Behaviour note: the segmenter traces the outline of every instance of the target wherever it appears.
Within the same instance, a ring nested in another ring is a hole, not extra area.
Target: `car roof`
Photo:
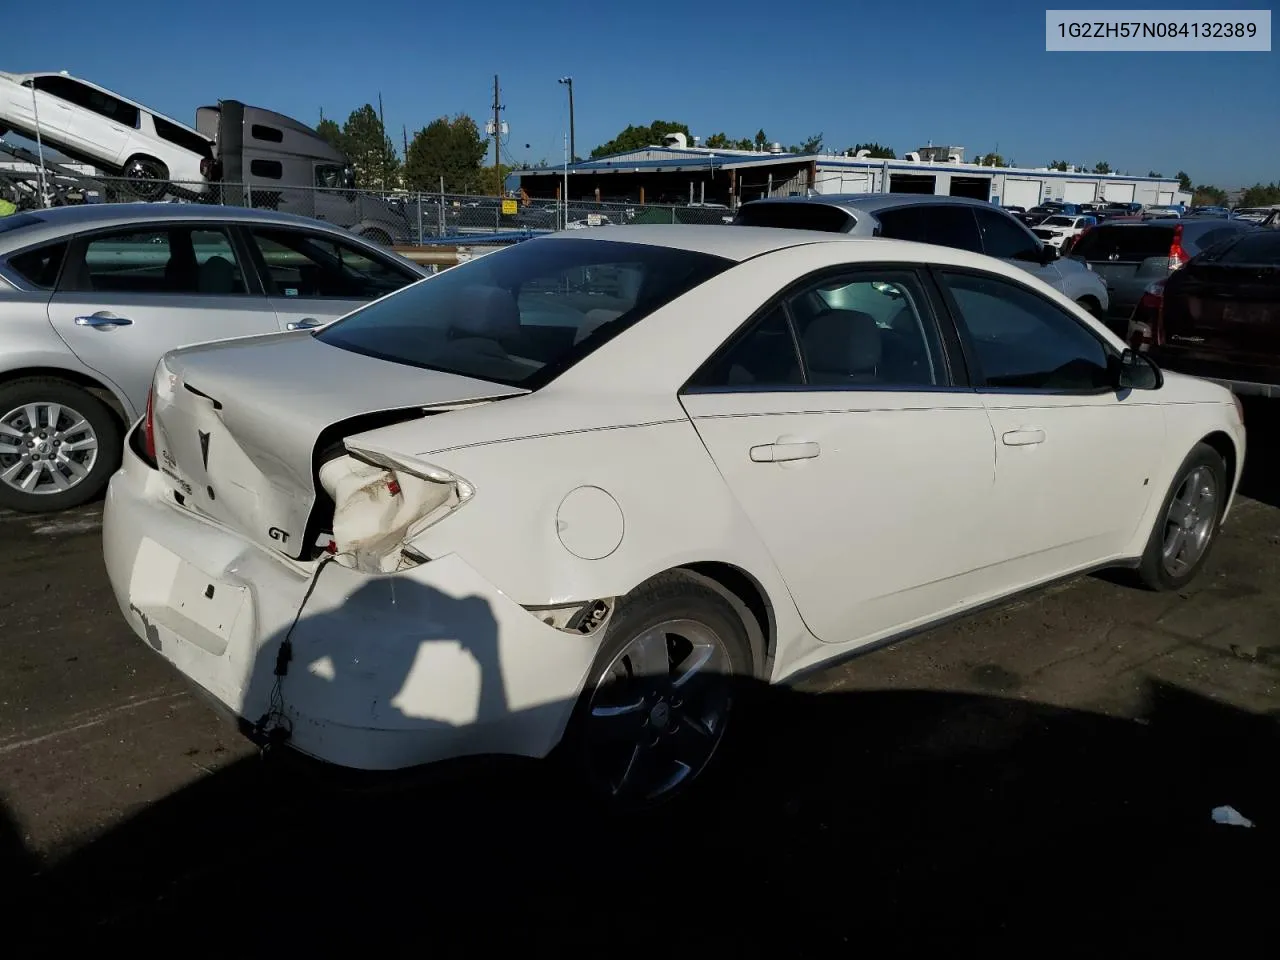
[[[944,195],[920,194],[883,193],[879,194],[824,194],[802,197],[773,197],[750,201],[750,205],[805,204],[832,206],[852,212],[874,213],[881,210],[920,204],[935,204],[983,207],[998,210],[1002,209],[986,200]]]
[[[855,238],[829,232],[767,227],[748,227],[719,224],[711,225],[608,225],[576,231],[562,231],[524,242],[536,242],[552,238],[603,240],[659,246],[712,255],[739,262],[770,252],[816,242],[853,242]]]
[[[133,106],[151,115],[172,123],[206,139],[211,139],[190,125],[174,118],[161,113],[148,106],[94,82],[64,71],[34,71],[21,73],[0,72],[0,76],[6,77],[20,84],[26,80],[41,77],[61,77],[78,82]]]
[[[804,246],[841,244],[840,260],[852,264],[866,262],[886,263],[900,262],[974,268],[1024,281],[1028,276],[1022,268],[988,256],[957,248],[904,240],[800,229],[730,225],[624,225],[604,226],[578,231],[563,231],[528,240],[521,244],[547,242],[558,238],[646,244],[719,256],[739,262],[761,255]]]
[[[160,202],[159,203],[83,204],[28,211],[15,215],[37,221],[9,231],[0,230],[0,253],[92,229],[130,226],[143,222],[191,220],[264,224],[283,226],[301,226],[334,232],[335,228],[320,221],[291,214],[257,209],[230,206]]]

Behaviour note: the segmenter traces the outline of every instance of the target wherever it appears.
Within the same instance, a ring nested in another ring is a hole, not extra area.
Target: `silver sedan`
[[[159,357],[170,349],[194,343],[274,333],[320,325],[427,276],[427,271],[407,259],[319,221],[261,210],[174,204],[120,204],[55,208],[0,218],[0,506],[27,512],[51,512],[79,505],[98,495],[120,462],[123,428],[143,414],[149,382]]]

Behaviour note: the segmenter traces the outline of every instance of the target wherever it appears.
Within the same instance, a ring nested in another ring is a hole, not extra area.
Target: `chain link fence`
[[[731,221],[733,212],[725,205],[709,203],[667,205],[571,200],[566,203],[551,199],[509,198],[403,191],[385,193],[337,188],[284,187],[274,188],[247,184],[163,181],[105,177],[71,177],[48,173],[42,183],[33,171],[0,170],[0,193],[22,209],[89,203],[158,202],[229,205],[277,211],[322,220],[385,246],[507,242],[562,229],[584,229],[604,225],[635,224],[723,224]]]

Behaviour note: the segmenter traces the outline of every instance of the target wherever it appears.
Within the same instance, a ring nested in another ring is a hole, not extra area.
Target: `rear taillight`
[[[157,463],[154,429],[154,419],[153,406],[154,388],[148,391],[143,429],[144,452],[152,463]]]
[[[1169,271],[1172,272],[1182,267],[1190,258],[1182,246],[1181,242],[1183,230],[1182,224],[1177,224],[1174,229],[1174,234],[1169,253]]]

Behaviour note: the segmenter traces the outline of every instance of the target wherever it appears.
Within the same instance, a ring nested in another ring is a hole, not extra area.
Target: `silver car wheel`
[[[56,403],[31,402],[9,411],[0,420],[0,482],[24,494],[41,495],[64,493],[81,483],[95,467],[99,453],[99,440],[88,420],[72,407]]]
[[[706,623],[685,619],[664,621],[630,639],[597,678],[587,717],[588,759],[593,777],[614,797],[648,802],[666,796],[687,781],[692,781],[707,765],[724,737],[731,700],[727,682],[732,659],[723,639]]]
[[[1162,553],[1163,567],[1170,576],[1179,577],[1198,562],[1208,548],[1219,513],[1217,478],[1209,467],[1201,465],[1190,471],[1179,487],[1167,511]]]

